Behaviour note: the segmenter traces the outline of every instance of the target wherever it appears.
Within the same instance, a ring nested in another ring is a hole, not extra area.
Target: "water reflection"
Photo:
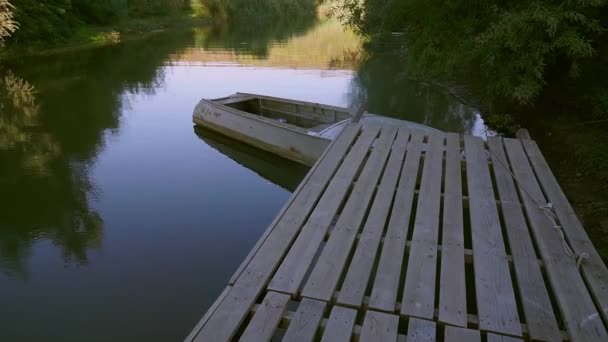
[[[272,183],[292,192],[296,189],[299,184],[301,179],[305,176],[309,169],[308,167],[288,160],[280,158],[275,155],[265,151],[258,149],[203,128],[195,127],[194,130],[198,137],[202,140],[209,146]]]
[[[354,60],[346,60],[342,58],[346,51],[359,51],[361,47],[360,40],[353,32],[344,30],[339,22],[331,20],[301,20],[294,19],[294,23],[286,26],[294,31],[284,30],[280,26],[270,25],[254,25],[255,29],[248,26],[221,29],[199,28],[194,30],[195,44],[180,55],[175,57],[178,63],[190,65],[224,65],[229,66],[240,65],[260,67],[270,67],[326,70],[331,69],[354,69]]]
[[[281,27],[268,23],[241,28],[206,28],[157,34],[144,39],[101,48],[9,60],[0,72],[0,287],[2,302],[0,340],[35,340],[42,336],[55,336],[61,340],[90,340],[92,330],[99,340],[173,340],[184,336],[210,304],[306,172],[306,168],[279,159],[217,135],[192,131],[191,112],[200,97],[218,97],[242,91],[342,106],[353,105],[362,98],[368,98],[371,111],[438,125],[447,122],[450,130],[470,129],[471,114],[465,109],[458,117],[456,104],[429,89],[393,78],[387,60],[364,62],[356,73],[353,69],[360,58],[360,40],[335,22],[306,18]],[[76,324],[64,318],[85,310],[89,313]],[[38,329],[28,329],[33,321]]]
[[[95,187],[89,176],[89,169],[99,151],[103,148],[104,131],[116,132],[119,125],[119,117],[124,105],[124,94],[143,92],[150,93],[162,83],[163,76],[159,69],[169,53],[173,53],[192,39],[190,34],[177,41],[160,36],[144,41],[98,49],[80,51],[67,54],[25,58],[10,62],[0,81],[0,178],[3,188],[0,204],[3,209],[0,218],[0,267],[4,272],[26,275],[25,262],[35,241],[48,240],[59,248],[66,262],[80,264],[87,263],[87,250],[101,247],[103,233],[103,220],[89,203],[95,195]]]
[[[353,108],[363,102],[367,102],[369,112],[419,123],[450,132],[458,132],[479,135],[484,134],[484,125],[477,109],[465,103],[448,88],[425,80],[410,78],[407,74],[396,72],[403,69],[403,61],[398,55],[394,46],[388,46],[379,47],[367,47],[366,56],[362,57],[348,50],[343,59],[363,58],[359,66],[356,76],[353,80],[349,90],[349,102]]]

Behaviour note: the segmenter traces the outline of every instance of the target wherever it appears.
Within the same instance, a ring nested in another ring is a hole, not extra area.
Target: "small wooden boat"
[[[194,109],[193,118],[194,123],[218,132],[240,141],[281,156],[285,158],[311,166],[315,163],[332,139],[338,135],[342,130],[353,118],[351,111],[345,108],[288,99],[278,98],[253,94],[237,93],[227,97],[215,99],[202,99]],[[427,130],[435,130],[429,127],[406,121],[366,113],[358,120],[363,124],[378,124],[415,127]]]

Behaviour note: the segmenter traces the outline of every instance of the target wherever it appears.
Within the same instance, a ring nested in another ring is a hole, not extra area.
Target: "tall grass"
[[[0,45],[3,43],[4,39],[12,34],[18,27],[17,23],[13,19],[14,15],[13,14],[13,6],[6,0],[0,0]]]

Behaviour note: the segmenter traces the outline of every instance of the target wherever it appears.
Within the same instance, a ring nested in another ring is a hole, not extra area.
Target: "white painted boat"
[[[237,93],[227,97],[215,99],[203,99],[196,106],[193,113],[193,120],[195,124],[205,127],[261,149],[274,153],[288,159],[312,166],[320,156],[331,140],[339,134],[342,130],[353,118],[351,110],[347,108],[253,94]],[[414,127],[426,130],[435,130],[430,127],[402,120],[364,113],[359,121],[363,124],[377,124]]]

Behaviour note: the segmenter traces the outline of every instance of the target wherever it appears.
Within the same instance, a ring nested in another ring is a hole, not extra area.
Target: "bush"
[[[36,41],[55,42],[62,41],[72,33],[72,28],[78,24],[78,20],[74,17],[70,0],[11,0],[14,8],[15,21],[19,23],[19,29],[14,33],[9,42],[12,43],[18,43],[31,44]]]
[[[605,38],[606,21],[608,17],[607,0],[584,0],[562,1],[541,0],[485,1],[448,0],[438,1],[414,0],[393,1],[377,0],[338,0],[334,14],[364,34],[370,36],[398,31],[403,33],[407,65],[427,75],[447,75],[452,76],[475,75],[482,80],[491,95],[505,96],[519,103],[530,103],[537,97],[545,85],[549,74],[564,71],[571,77],[577,76],[584,65],[597,56],[596,50]]]

